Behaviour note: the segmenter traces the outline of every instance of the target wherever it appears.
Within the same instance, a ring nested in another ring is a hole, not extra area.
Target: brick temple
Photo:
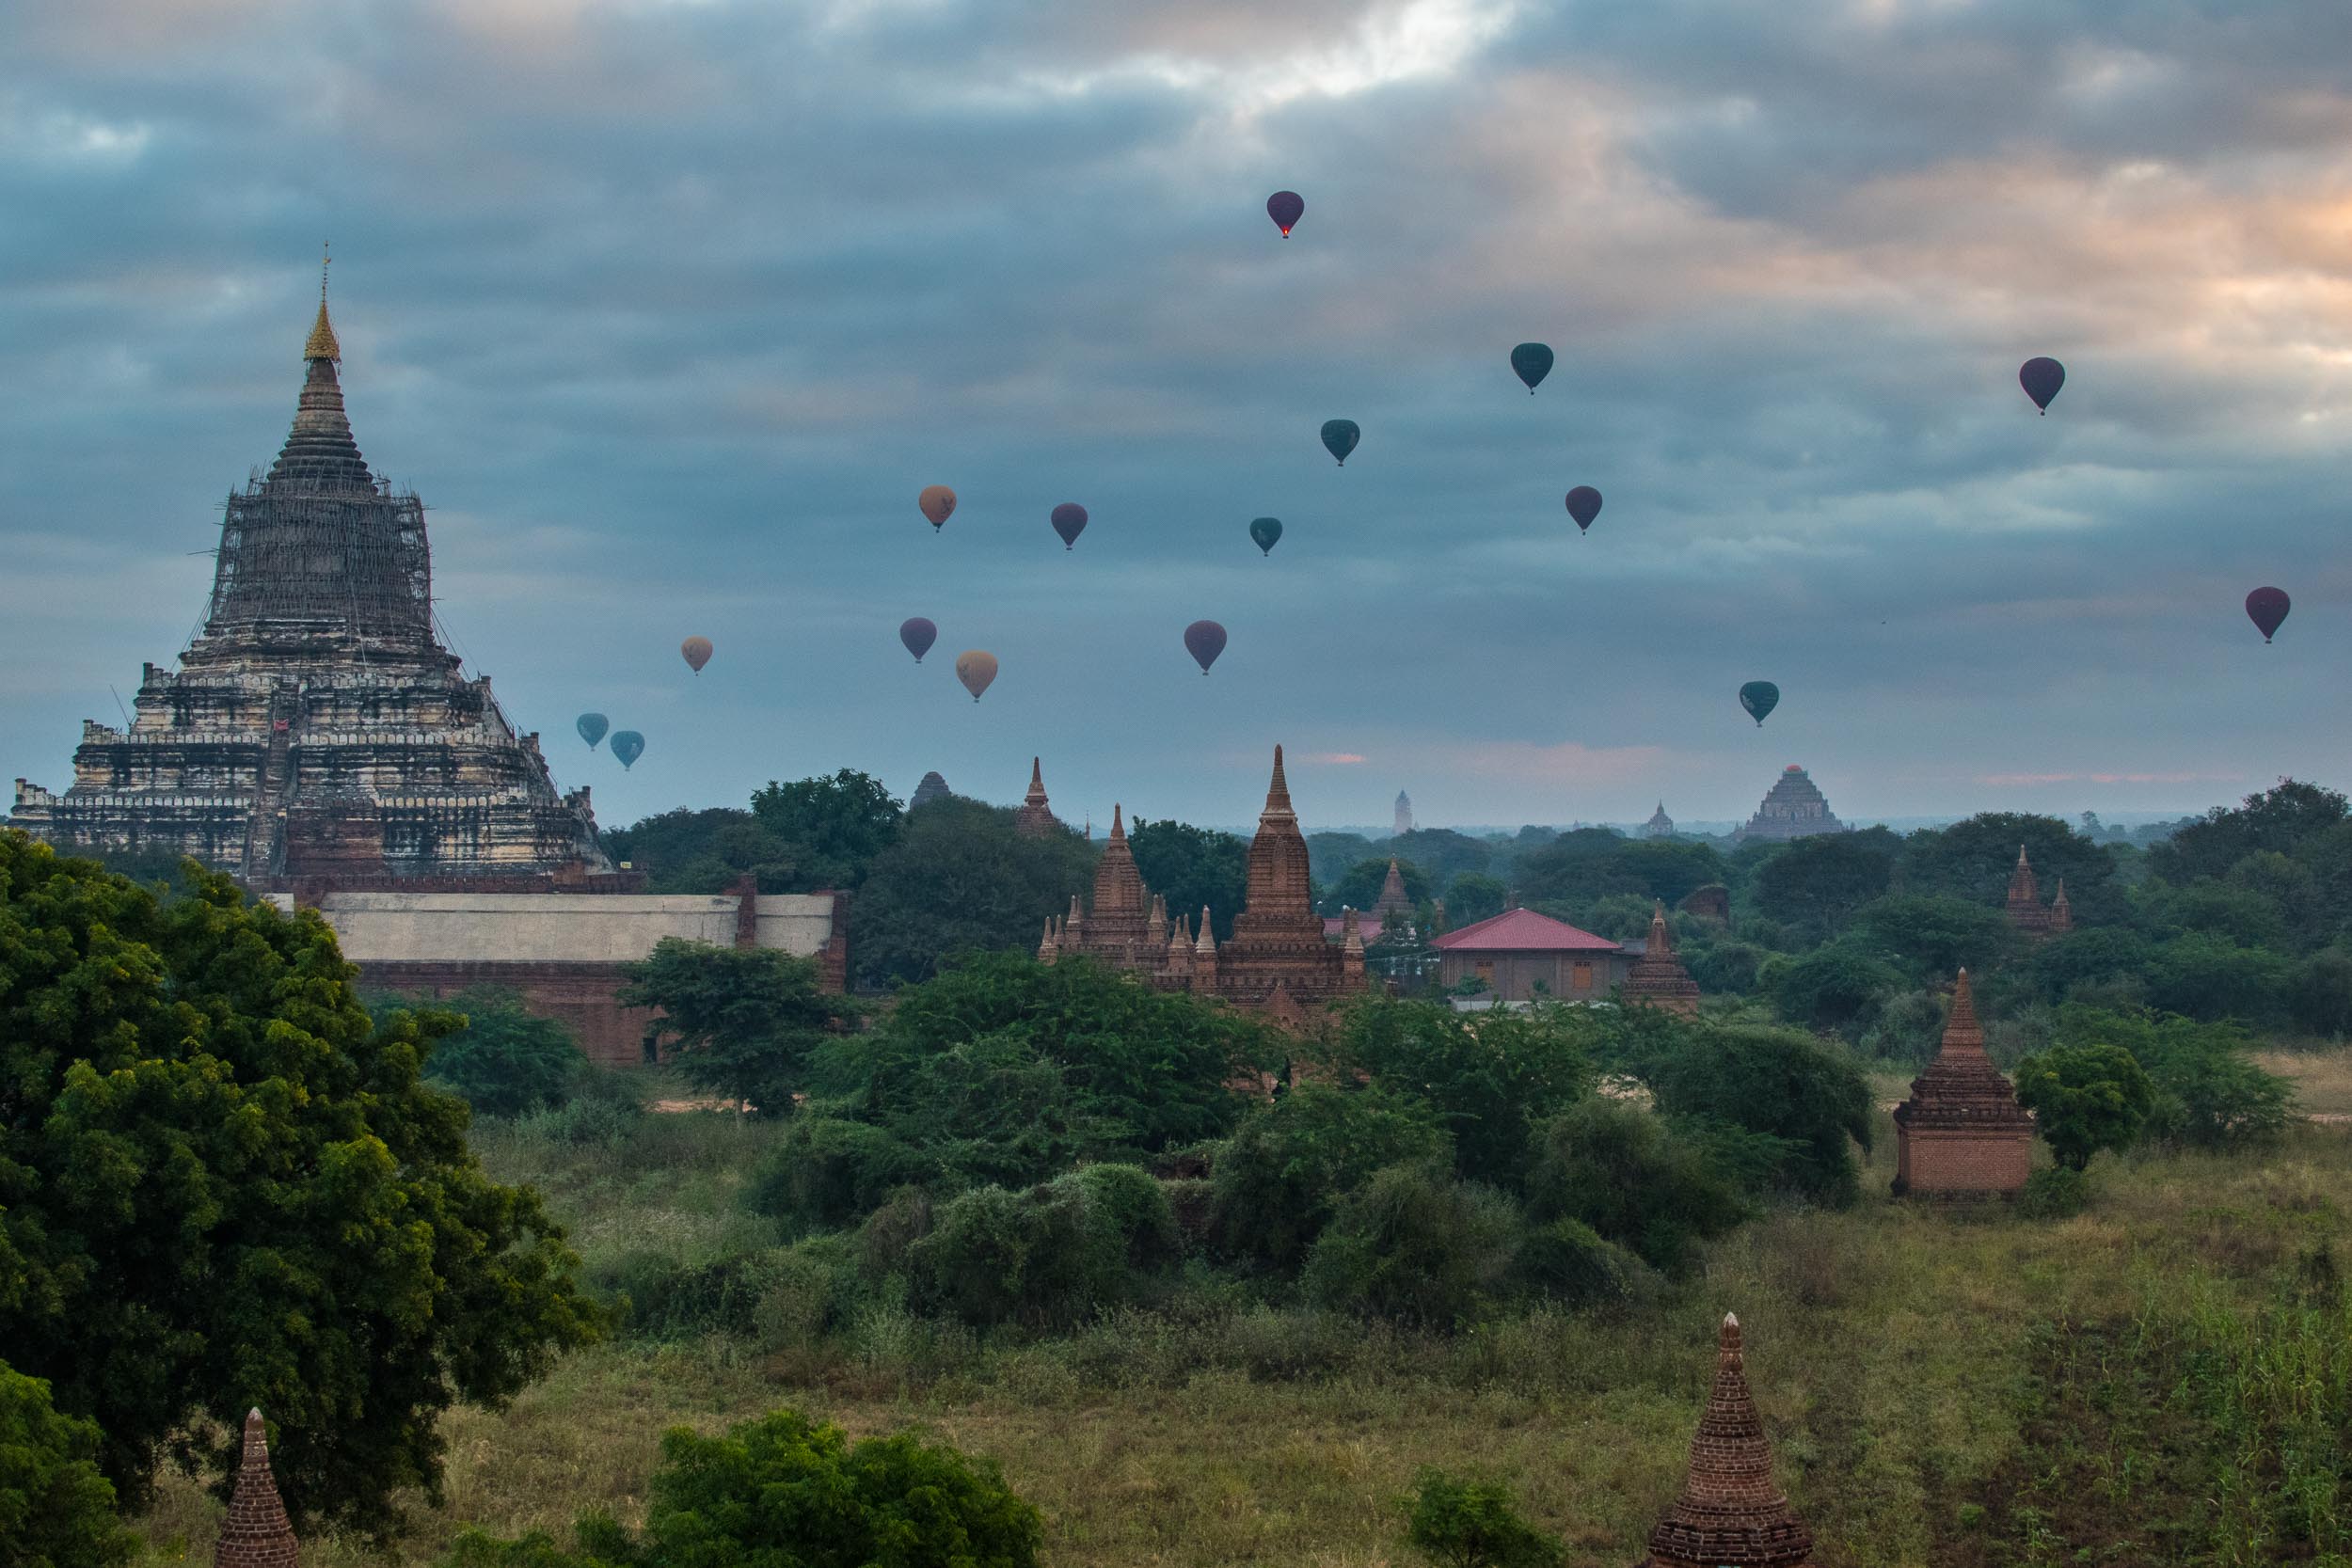
[[[2041,903],[2036,877],[2030,864],[2025,845],[2021,845],[2007,894],[2004,909],[2010,925],[2035,940],[2065,934],[2074,927],[2062,877],[2056,885],[2052,903],[2046,907]]]
[[[1197,935],[1184,915],[1171,923],[1164,899],[1145,887],[1124,833],[1123,807],[1116,806],[1110,836],[1098,862],[1091,902],[1084,909],[1074,896],[1067,916],[1047,919],[1037,957],[1049,963],[1064,954],[1083,955],[1122,969],[1148,974],[1162,990],[1182,990],[1269,1012],[1287,1022],[1303,1022],[1307,1010],[1366,988],[1362,939],[1351,912],[1339,943],[1326,940],[1325,922],[1312,909],[1306,844],[1289,797],[1281,748],[1277,745],[1267,799],[1248,851],[1244,909],[1235,915],[1231,941],[1221,946],[1214,940],[1209,909],[1203,908]],[[1043,790],[1033,784],[1041,808]]]
[[[1913,1082],[1911,1097],[1894,1110],[1899,1161],[1893,1189],[1896,1196],[1962,1198],[2013,1197],[2024,1190],[2031,1166],[2034,1125],[2008,1081],[1987,1058],[1967,970],[1960,970],[1942,1042],[1936,1059]]]
[[[436,632],[424,505],[372,473],[353,437],[339,380],[340,351],[322,285],[317,315],[303,349],[304,377],[292,427],[274,464],[228,498],[203,627],[171,669],[146,664],[126,730],[85,721],[71,787],[58,795],[18,779],[12,822],[60,847],[182,853],[235,875],[256,890],[368,885],[390,877],[513,885],[576,883],[611,868],[598,845],[588,789],[558,793],[534,734],[517,731],[494,700],[488,676],[467,678]]]
[[[1735,842],[1792,840],[1801,837],[1851,831],[1848,825],[1834,816],[1822,793],[1800,765],[1788,765],[1749,821],[1733,834]]]
[[[1673,948],[1671,931],[1661,901],[1654,901],[1653,916],[1644,951],[1631,966],[1619,987],[1619,998],[1626,1003],[1641,1002],[1687,1017],[1697,1012],[1700,990]]]
[[[1741,1331],[1736,1315],[1726,1313],[1720,1331],[1718,1370],[1691,1449],[1687,1478],[1680,1495],[1650,1535],[1647,1554],[1635,1568],[1810,1568],[1813,1538],[1772,1481],[1771,1451],[1744,1374]]]
[[[214,1568],[296,1568],[298,1545],[271,1469],[265,1425],[261,1411],[255,1407],[245,1418],[241,1461],[225,1518],[216,1540]]]

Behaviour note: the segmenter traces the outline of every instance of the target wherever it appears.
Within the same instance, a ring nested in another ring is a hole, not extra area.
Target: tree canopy
[[[1081,836],[1067,829],[1030,838],[1015,831],[1012,811],[951,796],[910,816],[903,834],[875,858],[850,909],[850,959],[861,981],[875,984],[926,980],[948,958],[962,953],[1037,949],[1046,915],[1065,912],[1072,896],[1089,891],[1097,850]]]
[[[680,1071],[697,1087],[752,1105],[767,1116],[787,1115],[805,1085],[811,1057],[839,1021],[855,1016],[854,1003],[824,993],[816,961],[769,948],[737,949],[664,937],[647,958],[631,963],[619,1000],[628,1006],[660,1009],[662,1016],[648,1029],[652,1037],[675,1043]]]
[[[1214,934],[1220,942],[1231,937],[1232,917],[1241,910],[1246,895],[1248,840],[1236,835],[1166,819],[1152,821],[1137,818],[1129,830],[1128,840],[1139,875],[1148,888],[1165,896],[1170,922],[1188,915],[1197,920],[1203,906],[1211,910]]]
[[[436,1025],[405,1012],[373,1026],[324,921],[249,901],[227,877],[190,867],[188,895],[162,905],[151,891],[11,832],[0,834],[0,1341],[18,1371],[49,1382],[58,1411],[99,1423],[103,1467],[131,1503],[143,1500],[160,1457],[230,1472],[244,1411],[261,1404],[278,1421],[278,1477],[293,1514],[386,1532],[404,1487],[437,1499],[442,1453],[436,1418],[456,1400],[496,1406],[521,1390],[564,1349],[592,1338],[596,1317],[573,1285],[576,1259],[531,1191],[492,1184],[466,1148],[467,1106],[421,1079]]]
[[[845,767],[830,777],[814,777],[785,784],[771,782],[752,796],[751,812],[757,824],[791,849],[794,885],[782,891],[802,892],[859,887],[874,859],[898,840],[905,818],[904,808],[879,779]]]

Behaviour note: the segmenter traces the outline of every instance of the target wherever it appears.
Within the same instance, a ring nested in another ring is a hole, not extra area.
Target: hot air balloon
[[[1580,485],[1567,492],[1565,499],[1565,508],[1581,531],[1587,531],[1601,510],[1603,498],[1597,489],[1588,485]]]
[[[1346,457],[1354,451],[1360,438],[1360,428],[1351,420],[1336,419],[1326,421],[1321,428],[1322,442],[1343,467]]]
[[[681,655],[697,676],[709,660],[714,650],[710,640],[698,636],[692,636],[684,640],[680,646]]]
[[[1258,517],[1249,524],[1248,531],[1253,541],[1258,544],[1263,553],[1269,555],[1272,548],[1281,538],[1284,527],[1279,519],[1272,517]]]
[[[2266,586],[2258,588],[2248,594],[2245,603],[2246,613],[2263,634],[2266,645],[2289,613],[2290,596],[2280,589]]]
[[[1188,626],[1182,636],[1184,645],[1200,665],[1204,677],[1209,673],[1210,668],[1227,645],[1228,636],[1226,629],[1218,623],[1208,620],[1199,620]]]
[[[958,678],[977,702],[996,677],[999,663],[993,655],[982,650],[969,650],[959,656],[955,666]]]
[[[644,744],[643,736],[633,731],[622,731],[612,735],[610,751],[623,763],[625,770],[629,769],[644,752]]]
[[[1554,352],[1546,344],[1531,341],[1518,344],[1510,353],[1510,362],[1515,372],[1533,394],[1539,384],[1549,373],[1554,363]]]
[[[952,515],[957,505],[957,498],[953,489],[942,484],[934,484],[922,489],[918,498],[918,508],[933,527],[936,534]]]
[[[1066,550],[1074,548],[1074,542],[1087,526],[1089,516],[1085,507],[1075,502],[1064,502],[1055,507],[1051,515],[1052,527],[1064,542]]]
[[[2025,361],[2019,372],[2019,381],[2026,394],[2043,414],[2061,388],[2065,379],[2064,367],[2056,358],[2037,356]]]
[[[1752,681],[1744,684],[1739,689],[1739,700],[1743,709],[1753,717],[1759,728],[1767,716],[1776,707],[1780,698],[1779,688],[1770,681]]]
[[[918,664],[937,639],[937,629],[934,623],[927,618],[918,616],[904,620],[899,629],[900,640]]]
[[[1302,215],[1305,204],[1302,197],[1292,191],[1283,190],[1274,193],[1266,201],[1266,211],[1280,230],[1282,237],[1287,238]]]
[[[609,722],[606,717],[599,713],[589,712],[580,715],[576,721],[576,729],[582,738],[591,749],[595,749],[609,730]]]

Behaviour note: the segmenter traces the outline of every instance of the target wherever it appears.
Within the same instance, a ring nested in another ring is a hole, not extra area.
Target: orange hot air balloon
[[[708,639],[699,636],[691,636],[684,640],[680,646],[681,655],[697,676],[709,660],[714,651],[713,645]]]
[[[971,650],[959,655],[955,667],[959,679],[977,703],[994,679],[998,671],[998,661],[993,655],[983,650]]]
[[[933,484],[923,489],[918,498],[918,505],[922,513],[933,527],[936,534],[952,515],[957,505],[957,497],[952,489],[943,484]]]

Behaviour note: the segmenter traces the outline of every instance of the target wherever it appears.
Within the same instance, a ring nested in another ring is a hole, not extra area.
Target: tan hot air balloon
[[[712,656],[714,649],[710,641],[701,636],[691,636],[683,641],[680,647],[681,654],[697,676]]]
[[[958,678],[977,702],[995,678],[998,669],[998,661],[993,654],[982,650],[971,650],[959,655],[955,666]]]
[[[950,517],[957,506],[957,498],[953,489],[942,484],[933,484],[921,491],[918,499],[919,508],[937,532]]]

